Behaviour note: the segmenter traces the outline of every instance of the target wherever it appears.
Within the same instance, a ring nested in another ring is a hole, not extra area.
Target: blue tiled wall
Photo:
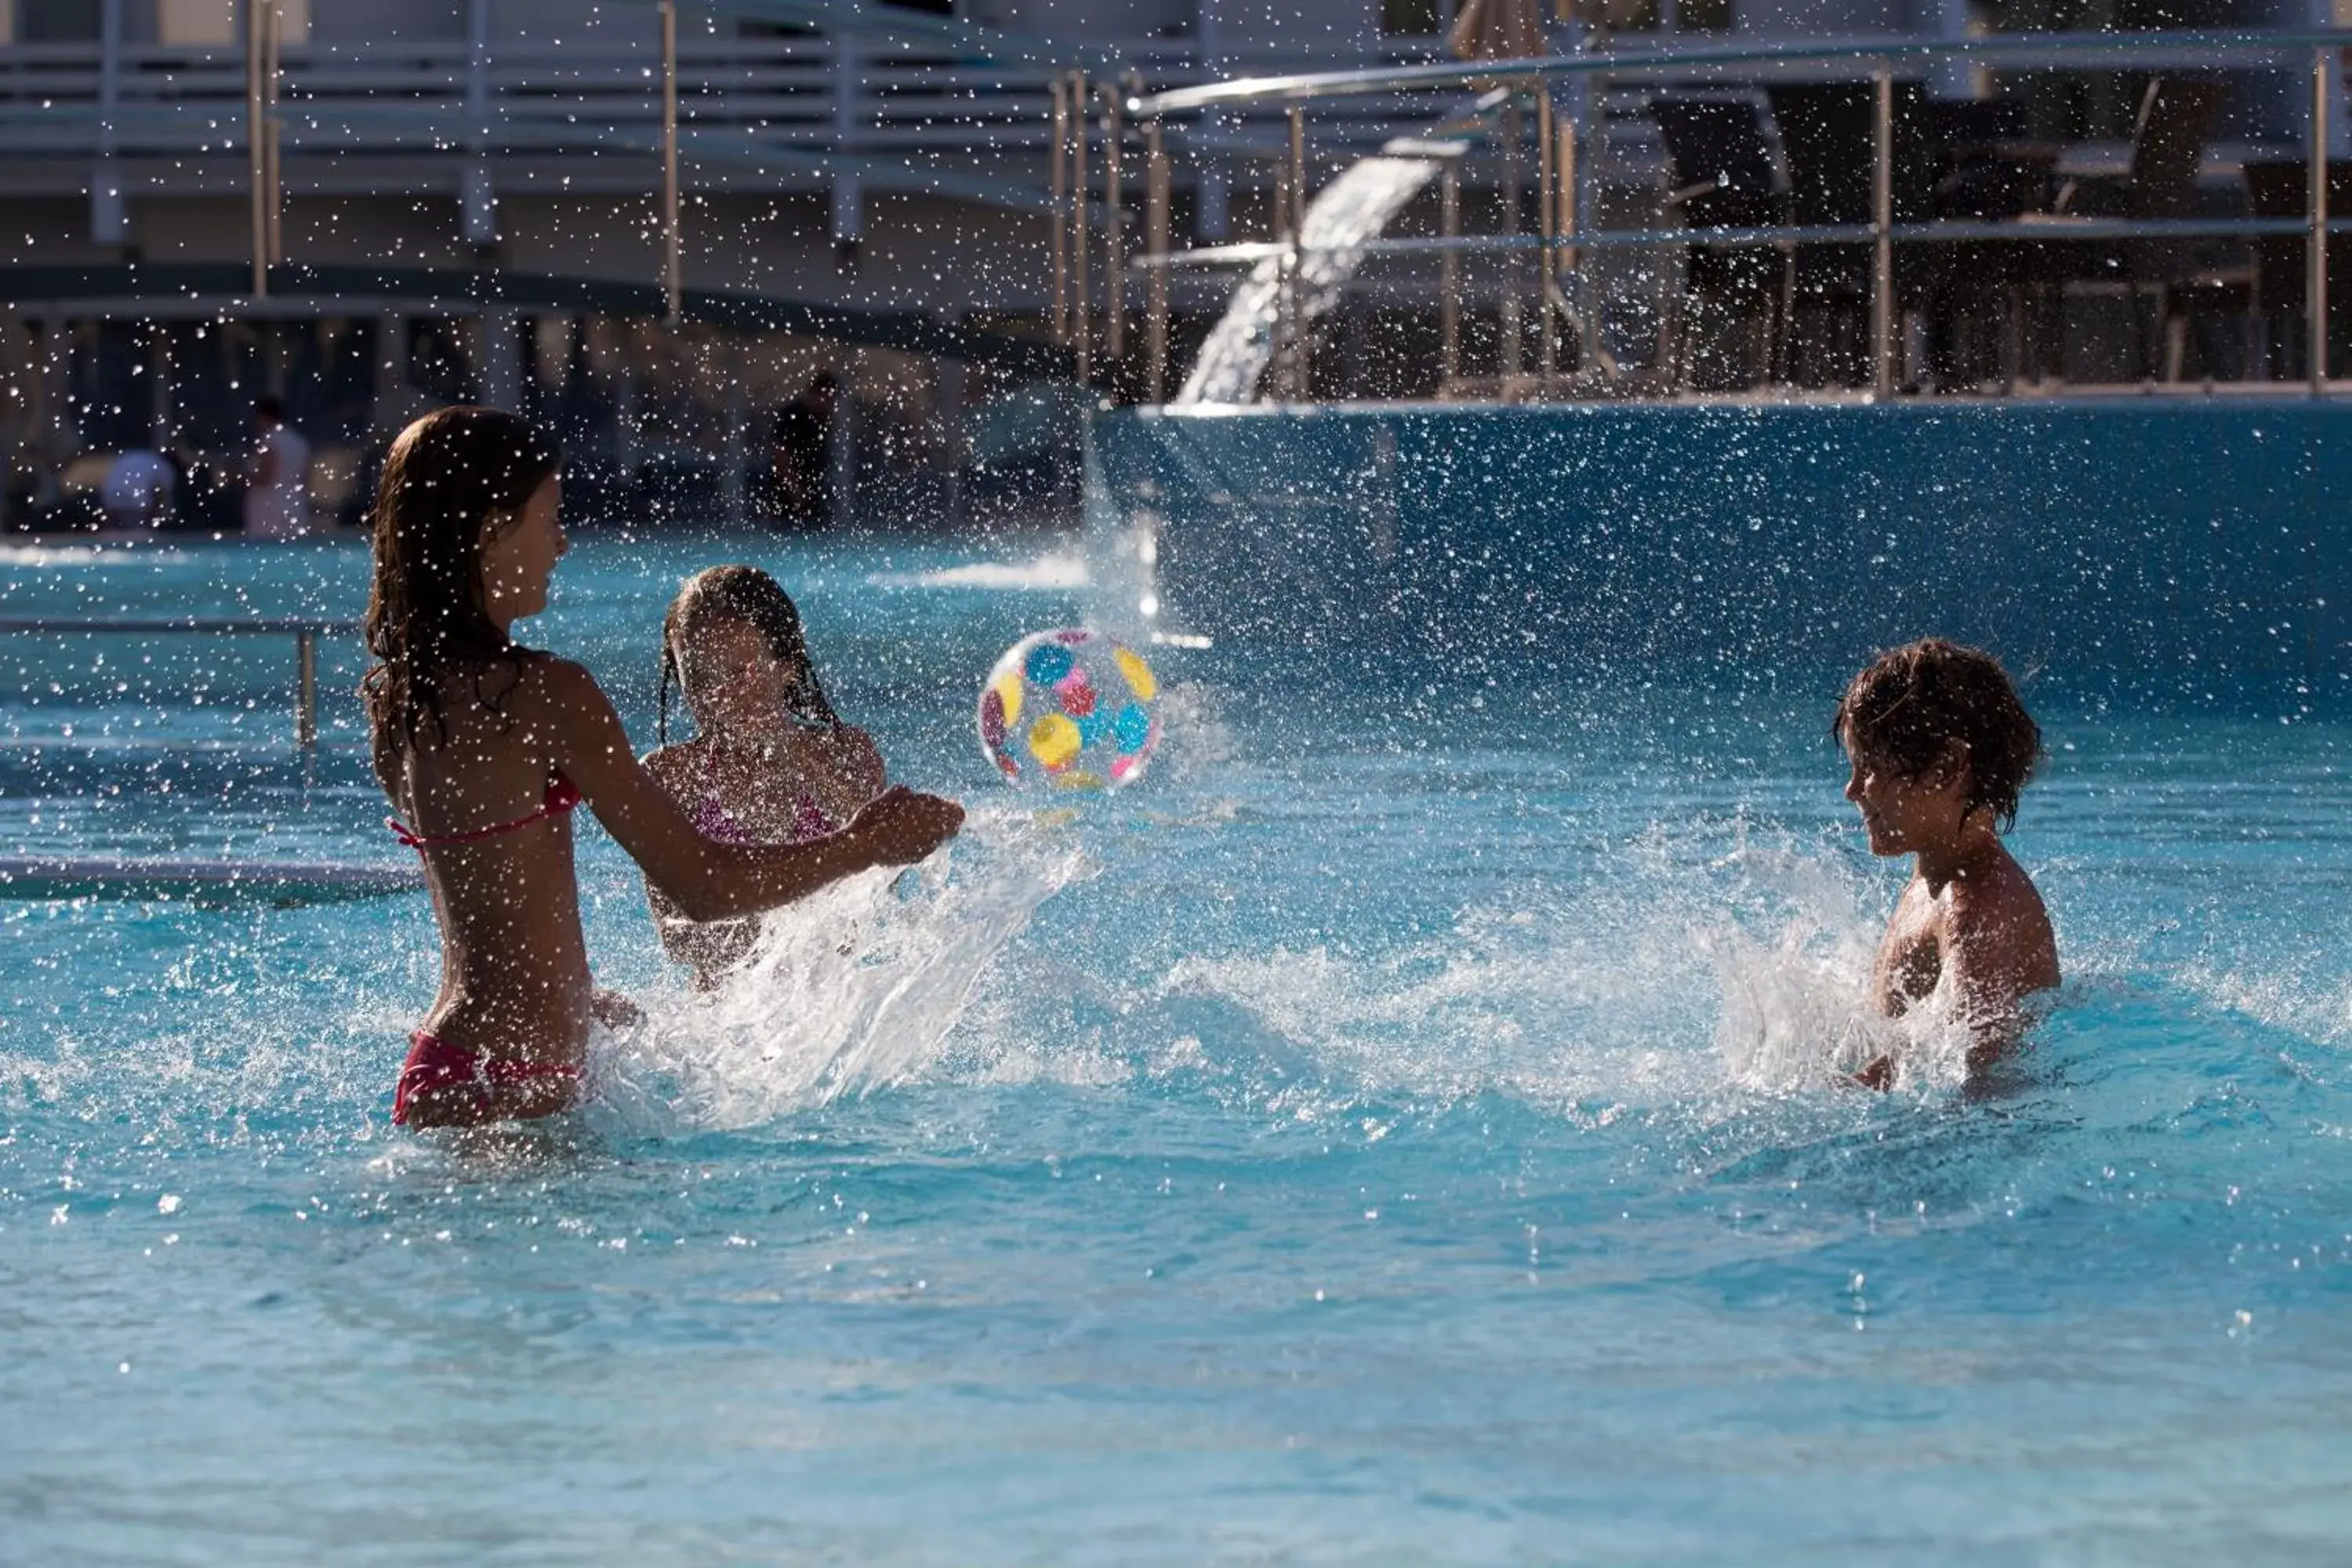
[[[1757,678],[1852,664],[1876,648],[1931,632],[1983,644],[2044,681],[2097,691],[2147,690],[2233,705],[2352,708],[2352,533],[2335,482],[2352,457],[2352,407],[2308,401],[2154,398],[1930,405],[1413,407],[1194,414],[1131,410],[1101,416],[1093,426],[1096,468],[1115,516],[1154,531],[1160,626],[1229,640],[1276,638],[1377,658],[1473,665],[1523,659],[1699,674],[1728,666]]]

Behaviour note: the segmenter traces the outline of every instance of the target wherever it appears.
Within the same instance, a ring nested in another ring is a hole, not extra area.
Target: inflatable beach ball
[[[1138,654],[1111,639],[1085,629],[1070,628],[1033,634],[1008,649],[995,664],[979,698],[979,731],[984,752],[1007,780],[1018,787],[1081,792],[1123,787],[1139,777],[1160,739],[1160,723],[1152,706],[1158,691],[1155,675]]]

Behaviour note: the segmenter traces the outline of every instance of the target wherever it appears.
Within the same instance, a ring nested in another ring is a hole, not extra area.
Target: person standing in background
[[[825,371],[778,415],[771,448],[771,479],[767,509],[772,519],[779,522],[806,524],[822,522],[826,517],[833,448],[842,389],[838,376]]]
[[[257,400],[255,415],[257,444],[248,471],[244,512],[244,531],[248,537],[274,540],[304,538],[310,532],[308,492],[309,443],[286,422],[282,403],[275,396],[266,395]]]

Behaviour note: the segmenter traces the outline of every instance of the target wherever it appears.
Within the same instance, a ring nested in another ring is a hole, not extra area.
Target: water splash
[[[1363,244],[1378,236],[1439,172],[1437,158],[1376,155],[1350,165],[1312,199],[1301,227],[1298,303],[1302,331],[1331,309],[1361,263]],[[1234,404],[1253,402],[1275,352],[1275,330],[1281,293],[1279,259],[1259,261],[1235,290],[1223,317],[1212,331],[1174,404]]]
[[[1754,845],[1745,837],[1722,864],[1755,888],[1779,891],[1787,911],[1766,937],[1739,921],[1720,921],[1696,932],[1697,944],[1714,962],[1721,1005],[1713,1039],[1733,1083],[1765,1091],[1832,1089],[1885,1054],[1895,1057],[1898,1089],[1951,1089],[1964,1081],[1970,1035],[1958,1019],[1956,999],[1940,990],[1895,1020],[1880,1016],[1865,1005],[1878,928],[1859,908],[1855,886],[1832,862],[1783,844]]]
[[[1450,931],[1384,953],[1328,946],[1180,958],[1133,1010],[1164,1037],[1129,1042],[1144,1063],[1192,1064],[1254,1100],[1278,1100],[1297,1114],[1321,1115],[1372,1100],[1439,1105],[1489,1093],[1571,1115],[1611,1104],[1652,1108],[1830,1089],[1880,1053],[1895,1053],[1905,1090],[1937,1093],[1962,1079],[1967,1037],[1932,1003],[1896,1021],[1876,1017],[1864,1000],[1877,928],[1852,869],[1822,847],[1721,821],[1650,834],[1615,852],[1591,881],[1462,911]]]
[[[977,810],[956,846],[913,872],[850,878],[765,919],[759,944],[715,994],[655,1005],[648,1025],[605,1041],[595,1066],[603,1105],[625,1123],[638,1127],[725,1129],[762,1124],[796,1110],[899,1082],[930,1067],[965,1011],[984,972],[1045,901],[1087,869],[1081,850],[1040,815],[998,805]]]
[[[1067,550],[1046,552],[1026,562],[980,562],[916,573],[882,572],[868,574],[867,583],[878,587],[963,588],[1012,591],[1066,591],[1082,589],[1090,584],[1089,565],[1082,553]]]

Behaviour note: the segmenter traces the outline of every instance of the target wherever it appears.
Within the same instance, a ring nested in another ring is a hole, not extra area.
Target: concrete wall
[[[312,0],[312,39],[320,44],[345,44],[363,42],[406,43],[424,41],[462,41],[467,36],[467,0]]]
[[[1932,0],[1731,0],[1734,29],[1742,36],[1825,37],[1843,36],[1879,36],[1923,32],[1932,36],[1938,30],[1937,13]]]
[[[1129,4],[1105,5],[1091,0],[978,0],[961,8],[969,20],[1014,32],[1067,39],[1129,38],[1190,33],[1195,16],[1197,0],[1134,0]]]
[[[1459,669],[1738,682],[1851,668],[1874,649],[1933,633],[1988,645],[2048,689],[2143,692],[2268,711],[2352,708],[2352,520],[2336,484],[2352,460],[2352,405],[2294,401],[2119,400],[1965,405],[1438,408],[1182,416],[1127,412],[1097,420],[1094,445],[1113,513],[1154,536],[1160,626],[1280,649],[1437,662]]]

